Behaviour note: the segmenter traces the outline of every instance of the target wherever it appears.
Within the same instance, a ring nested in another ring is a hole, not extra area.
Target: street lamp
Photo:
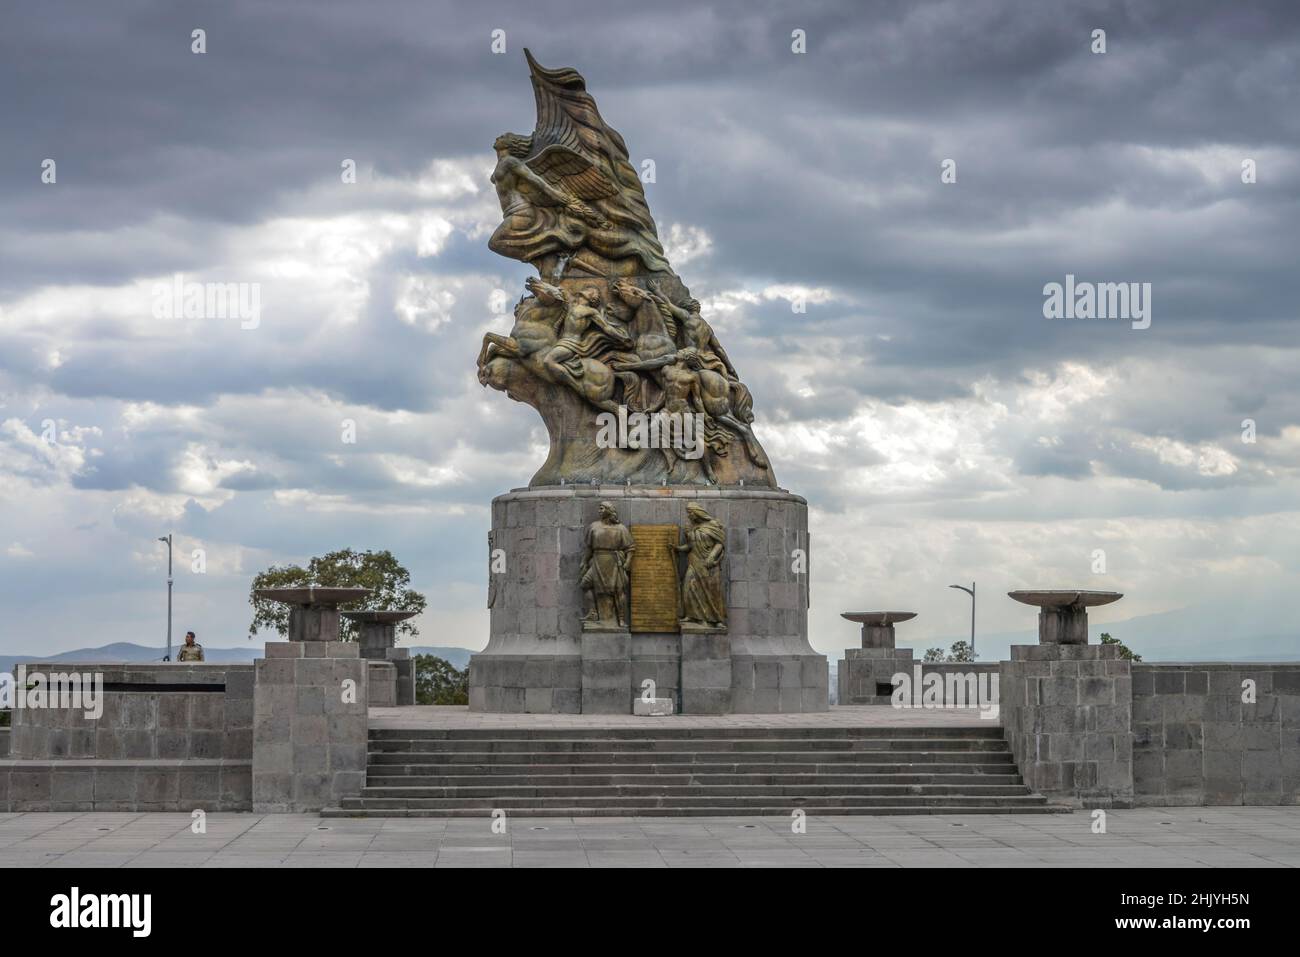
[[[172,636],[172,599],[173,583],[172,560],[172,535],[170,532],[167,536],[156,539],[166,544],[168,548],[168,565],[167,588],[168,597],[167,608],[167,646],[164,661],[171,662]]]
[[[973,582],[969,589],[961,585],[950,585],[949,587],[967,592],[971,597],[972,602],[971,619],[971,649],[972,661],[975,657],[975,582]]]

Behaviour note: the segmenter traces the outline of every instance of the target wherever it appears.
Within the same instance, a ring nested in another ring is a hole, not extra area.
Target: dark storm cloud
[[[479,554],[489,495],[527,482],[546,437],[534,412],[476,384],[471,363],[484,329],[509,330],[509,316],[487,308],[496,288],[513,304],[528,268],[492,255],[478,229],[496,206],[485,178],[494,136],[535,122],[522,46],[549,66],[576,66],[637,162],[654,159],[657,179],[645,188],[662,235],[675,223],[707,234],[711,248],[676,267],[695,295],[737,305],[714,321],[754,395],[759,436],[788,446],[776,474],[823,509],[848,517],[869,506],[920,517],[1035,521],[1062,514],[1243,515],[1291,507],[1300,451],[1289,437],[1300,416],[1294,232],[1300,214],[1299,9],[1292,3],[995,1],[610,4],[606,2],[128,2],[12,5],[0,26],[0,415],[2,470],[45,489],[71,485],[68,526],[148,540],[176,507],[178,533],[262,554],[303,556],[346,545],[394,548],[430,581],[479,582],[457,554]],[[265,316],[255,331],[231,322],[150,322],[146,282],[176,274],[225,283],[276,260],[311,262],[319,276],[265,284]],[[1151,282],[1153,326],[1044,319],[1042,287],[1071,273],[1082,280]],[[298,248],[299,221],[354,220],[338,246]],[[32,444],[44,417],[96,430],[55,451]],[[1134,481],[1132,499],[1057,493],[1102,477]],[[452,224],[435,252],[415,248],[423,216]],[[425,196],[410,183],[444,187],[454,173],[429,171],[436,159],[473,185]],[[43,158],[58,160],[58,185],[40,184]],[[358,185],[340,186],[342,159],[357,161]],[[358,444],[340,443],[341,419],[358,423]],[[207,54],[189,52],[193,28],[207,30]],[[1256,420],[1260,444],[1241,441],[1242,418]],[[790,53],[791,30],[807,31],[808,53]],[[1089,52],[1092,29],[1107,30],[1107,53]],[[1240,182],[1244,158],[1258,161],[1258,183]],[[490,52],[491,30],[506,30],[508,53]],[[956,160],[957,183],[940,183],[942,160]],[[806,312],[791,310],[793,289],[809,293]],[[383,233],[382,216],[413,220]]]

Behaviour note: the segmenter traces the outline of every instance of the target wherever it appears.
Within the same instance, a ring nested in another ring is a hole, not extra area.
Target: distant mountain
[[[91,662],[113,663],[118,662],[162,662],[165,652],[165,648],[143,646],[131,643],[121,642],[94,648],[85,648],[54,654],[38,654],[0,655],[0,672],[11,673],[18,662],[48,661]],[[245,648],[217,648],[204,646],[205,660],[214,663],[247,663],[263,656],[262,643],[251,643]],[[411,655],[428,654],[443,658],[456,668],[464,670],[473,651],[464,648],[431,646],[411,646]],[[172,647],[174,655],[179,645]]]
[[[1090,642],[1096,643],[1101,633],[1108,632],[1148,662],[1229,661],[1300,661],[1300,627],[1289,634],[1261,631],[1251,624],[1251,609],[1217,603],[1189,607],[1100,624],[1093,615],[1089,623]],[[1008,657],[1010,644],[1037,644],[1037,631],[1027,630],[1022,632],[977,633],[976,645],[981,661],[1003,660]],[[955,640],[969,640],[968,634],[910,644],[919,659],[927,647],[942,647],[946,651]]]

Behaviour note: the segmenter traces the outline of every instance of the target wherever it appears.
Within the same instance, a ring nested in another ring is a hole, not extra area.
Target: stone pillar
[[[415,691],[415,661],[411,658],[409,649],[389,648],[387,652],[387,658],[395,667],[397,672],[396,685],[396,705],[401,706],[407,706],[416,704]]]
[[[631,714],[633,693],[631,659],[631,634],[626,631],[583,630],[581,637],[581,710],[583,714]]]
[[[368,668],[357,643],[339,641],[338,605],[366,598],[370,589],[307,586],[256,590],[259,597],[290,604],[290,641],[267,643],[264,658],[254,663],[252,793],[254,812],[311,812],[338,805],[343,798],[359,794],[364,784],[367,758]]]
[[[397,703],[397,671],[393,664],[385,660],[365,659],[367,665],[368,697],[368,707],[395,707]]]
[[[731,639],[728,634],[714,630],[696,630],[684,623],[681,627],[681,686],[682,714],[726,714],[732,712],[732,670]]]
[[[415,705],[415,680],[414,661],[410,658],[409,649],[396,649],[396,625],[415,616],[417,612],[392,610],[369,610],[354,612],[344,612],[343,616],[356,624],[361,657],[371,660],[390,661],[396,669],[396,680],[395,705]]]
[[[1000,663],[1000,716],[1004,732],[1026,785],[1049,798],[1087,807],[1132,807],[1134,798],[1131,663],[1121,658],[1118,645],[1087,645],[1086,607],[1117,600],[1121,595],[1111,592],[1010,592],[1016,600],[1041,607],[1038,646],[1012,646],[1011,660]]]
[[[901,672],[911,675],[913,664],[913,649],[897,649],[894,624],[917,617],[915,612],[843,612],[841,617],[861,624],[861,647],[845,649],[844,658],[840,660],[837,675],[838,700],[840,705],[887,705],[891,703],[893,675]]]
[[[337,642],[339,638],[339,617],[336,605],[313,604],[291,607],[289,614],[288,640],[295,642],[317,641],[322,642]]]
[[[255,663],[252,782],[254,812],[311,812],[338,805],[342,798],[359,794],[364,783],[367,757],[367,661],[361,658],[356,642],[268,642],[265,657]]]

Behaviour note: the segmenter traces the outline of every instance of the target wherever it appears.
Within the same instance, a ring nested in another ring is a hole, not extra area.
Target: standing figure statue
[[[701,506],[692,502],[686,508],[691,525],[684,531],[686,544],[667,546],[674,551],[688,553],[688,562],[680,598],[680,618],[683,626],[696,626],[696,630],[726,631],[727,607],[723,592],[721,564],[725,553],[725,528]]]
[[[599,506],[600,518],[589,526],[586,533],[586,550],[579,577],[589,608],[583,619],[584,630],[603,630],[626,629],[630,621],[628,610],[629,571],[635,544],[630,532],[620,521],[615,505],[603,501]]]

